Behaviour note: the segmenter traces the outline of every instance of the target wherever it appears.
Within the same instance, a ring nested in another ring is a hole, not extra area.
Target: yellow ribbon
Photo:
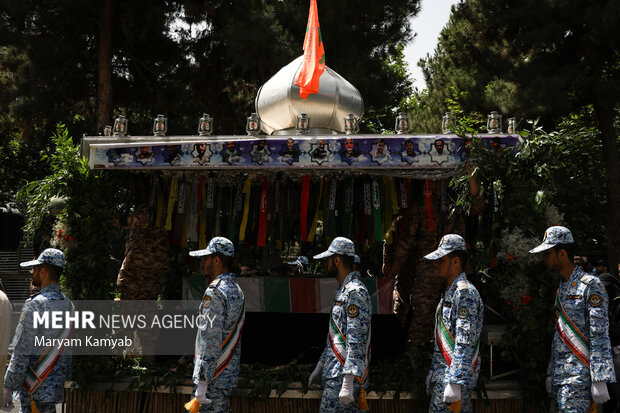
[[[245,241],[245,234],[248,221],[249,209],[251,189],[251,179],[247,178],[242,191],[245,195],[244,203],[243,216],[239,232],[239,241]]]
[[[171,182],[168,200],[167,211],[165,226],[165,230],[172,230],[172,216],[174,209],[175,203],[178,197],[178,185],[179,185],[177,177],[173,177]]]

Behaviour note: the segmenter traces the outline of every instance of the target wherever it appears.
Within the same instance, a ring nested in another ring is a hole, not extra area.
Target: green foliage
[[[38,229],[49,214],[49,204],[53,197],[67,198],[64,209],[58,218],[65,226],[72,239],[65,251],[67,262],[62,279],[65,289],[72,299],[104,299],[111,298],[114,287],[115,276],[120,266],[119,257],[123,257],[123,243],[118,222],[123,200],[119,194],[120,183],[124,178],[124,174],[104,174],[90,170],[86,159],[78,157],[78,150],[64,125],[59,124],[53,138],[55,149],[41,158],[48,162],[52,173],[40,180],[28,183],[19,193],[19,200],[26,204],[27,230],[32,231]]]
[[[591,108],[585,108],[580,112],[572,115],[560,124],[558,131],[546,134],[536,122],[529,122],[530,130],[521,133],[523,142],[519,150],[484,148],[470,125],[477,124],[473,119],[456,118],[457,132],[463,136],[473,135],[473,159],[472,169],[480,181],[487,204],[486,212],[491,224],[487,234],[479,240],[473,255],[473,267],[486,273],[481,291],[485,304],[498,312],[507,330],[502,343],[502,359],[518,368],[520,385],[527,401],[542,409],[547,396],[543,388],[553,328],[552,317],[552,298],[560,278],[545,269],[528,251],[539,243],[544,230],[551,225],[564,225],[570,228],[576,239],[579,253],[590,256],[603,256],[605,252],[600,242],[605,236],[606,214],[605,192],[599,135],[593,124]],[[458,196],[455,205],[466,210],[471,207],[468,176],[464,173],[450,182]],[[457,104],[453,109],[457,113],[462,113]]]

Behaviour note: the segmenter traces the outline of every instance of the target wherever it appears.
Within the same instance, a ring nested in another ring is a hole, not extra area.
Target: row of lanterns
[[[487,118],[487,124],[486,128],[488,133],[502,133],[503,128],[502,125],[502,115],[496,111],[492,111]],[[442,119],[442,133],[447,134],[453,133],[453,120],[451,112],[446,112]],[[507,133],[512,134],[516,133],[517,123],[516,118],[512,117],[508,119]]]
[[[114,126],[106,126],[104,129],[104,136],[124,137],[127,135],[128,121],[123,115],[119,115],[114,122]],[[488,133],[502,133],[502,115],[493,110],[488,116],[487,123],[487,129]],[[261,130],[261,121],[260,117],[257,113],[253,113],[246,119],[246,131],[248,135],[255,136],[259,134]],[[204,113],[199,121],[198,128],[198,136],[210,136],[213,130],[213,118],[208,114]],[[307,135],[310,129],[310,123],[311,117],[304,112],[297,116],[295,129],[298,135]],[[166,136],[168,128],[168,120],[164,115],[160,114],[154,119],[153,126],[153,136]],[[407,134],[410,129],[410,120],[408,116],[405,112],[400,112],[396,118],[395,129],[397,134]],[[359,131],[359,119],[352,114],[348,114],[344,119],[344,128],[346,134],[357,134]],[[444,134],[448,134],[453,133],[453,119],[450,112],[446,112],[442,119],[442,130]],[[516,118],[509,118],[507,131],[508,135],[516,133]]]

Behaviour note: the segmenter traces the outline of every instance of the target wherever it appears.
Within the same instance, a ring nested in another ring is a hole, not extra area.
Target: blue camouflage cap
[[[328,257],[334,255],[344,255],[353,257],[355,254],[355,250],[353,242],[350,239],[342,237],[336,237],[331,243],[327,251],[326,251],[313,257],[315,259],[320,259]]]
[[[34,260],[29,261],[20,263],[20,267],[26,268],[27,267],[31,267],[43,264],[48,264],[63,268],[65,264],[65,257],[62,251],[54,248],[48,248],[41,252],[38,258]]]
[[[545,232],[542,243],[528,252],[533,254],[541,252],[551,248],[559,244],[569,244],[574,243],[574,239],[569,229],[565,227],[561,226],[553,226],[548,228]]]
[[[425,259],[430,260],[436,260],[441,258],[455,251],[467,251],[465,240],[459,235],[455,234],[446,234],[440,241],[438,248],[434,251],[424,256]]]
[[[287,262],[288,265],[296,265],[300,264],[307,265],[309,264],[309,261],[307,257],[303,256],[298,256],[296,260],[291,262]]]
[[[360,264],[361,262],[361,261],[360,257],[356,254],[354,256],[354,263],[356,264]]]
[[[200,250],[190,251],[189,255],[194,257],[198,257],[205,256],[218,253],[219,254],[232,257],[234,256],[234,246],[232,242],[228,239],[224,237],[213,237],[210,241],[207,248]]]

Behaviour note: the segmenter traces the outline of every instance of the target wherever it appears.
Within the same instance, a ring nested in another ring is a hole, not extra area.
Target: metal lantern
[[[508,134],[512,134],[516,133],[516,118],[513,117],[508,119],[508,123],[507,132]]]
[[[452,126],[451,112],[447,112],[443,115],[442,120],[442,126],[441,126],[443,134],[449,134],[453,132],[452,129],[453,124]]]
[[[107,124],[104,128],[104,136],[110,137],[111,135],[112,137],[112,126],[108,125]]]
[[[247,118],[246,127],[246,131],[248,135],[258,135],[261,129],[261,122],[260,117],[257,113],[253,113]]]
[[[344,127],[346,134],[357,134],[359,131],[359,122],[357,118],[352,114],[350,112],[344,119]]]
[[[153,132],[154,136],[165,136],[167,131],[167,119],[164,115],[160,114],[154,119],[153,128]]]
[[[410,122],[409,118],[405,112],[400,112],[397,117],[396,120],[395,127],[397,134],[407,134],[410,128]]]
[[[127,132],[128,124],[128,120],[122,115],[120,115],[115,119],[114,124],[114,128],[113,134],[118,137],[122,137],[126,136]]]
[[[199,136],[208,136],[212,133],[213,129],[213,119],[209,114],[205,113],[204,112],[202,116],[199,120],[198,131]]]
[[[488,133],[501,133],[502,129],[502,115],[495,111],[492,111],[488,116],[487,125],[487,129]]]
[[[296,125],[296,130],[298,135],[307,134],[308,134],[310,127],[310,117],[305,113],[301,113],[301,114],[297,116]]]

